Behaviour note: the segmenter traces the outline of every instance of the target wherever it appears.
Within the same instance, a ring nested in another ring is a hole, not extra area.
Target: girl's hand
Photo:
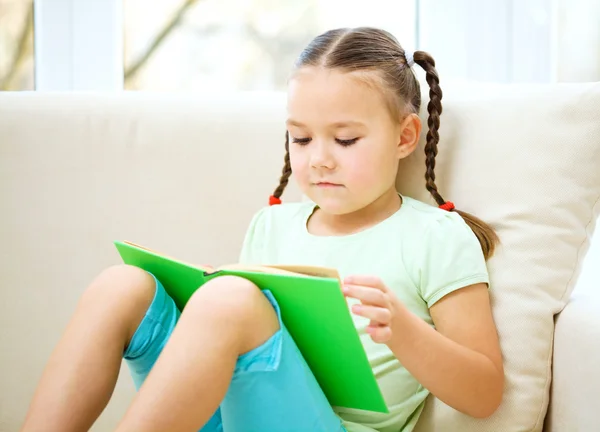
[[[392,338],[392,325],[394,317],[399,309],[399,300],[393,292],[383,283],[379,277],[371,276],[356,275],[345,278],[343,282],[343,292],[346,297],[354,298],[362,302],[352,306],[352,312],[357,315],[370,319],[370,323],[366,330],[370,335],[373,341],[377,343],[388,343]]]

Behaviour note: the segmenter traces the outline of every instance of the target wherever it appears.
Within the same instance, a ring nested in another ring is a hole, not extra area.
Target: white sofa
[[[284,94],[237,94],[200,97],[144,94],[76,94],[0,93],[0,370],[0,432],[17,432],[43,367],[66,324],[83,289],[100,270],[119,261],[112,240],[127,239],[193,262],[218,264],[235,261],[245,228],[252,214],[265,204],[277,181],[282,166],[285,108]],[[552,379],[539,390],[539,419],[509,426],[506,419],[473,424],[468,430],[541,430],[545,418],[545,432],[600,431],[598,412],[600,405],[600,301],[592,297],[569,299],[576,277],[561,299],[552,304],[553,312],[566,307],[556,318]],[[488,108],[487,116],[494,117],[498,98],[518,109],[523,89],[500,90],[476,87],[471,90],[447,93],[441,133],[450,132],[453,140],[475,139],[453,128],[461,119],[457,113],[475,103]],[[134,390],[127,371],[123,369],[111,402],[92,430],[110,431],[125,410]],[[453,163],[442,154],[463,157],[458,150],[440,145],[439,183],[456,205],[470,204],[467,194],[451,182],[459,174],[446,168]],[[420,430],[455,431],[444,419],[446,414],[430,399]],[[554,101],[554,91],[566,97],[587,93],[589,89],[575,86],[567,88],[524,89],[544,100]],[[509,370],[506,397],[515,400],[520,377]],[[504,229],[516,213],[488,217],[484,208],[482,216]],[[284,196],[285,201],[302,199],[293,185]],[[594,137],[598,146],[587,157],[600,161],[600,136]],[[518,417],[509,403],[500,415]],[[586,247],[572,265],[578,268]],[[495,312],[505,306],[499,300],[494,303]],[[551,394],[548,414],[544,398]],[[593,222],[581,239],[591,234]],[[597,214],[598,209],[589,207],[590,214]],[[598,96],[598,86],[591,87]]]

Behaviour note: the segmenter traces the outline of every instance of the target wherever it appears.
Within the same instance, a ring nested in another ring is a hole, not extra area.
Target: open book
[[[223,275],[231,275],[246,278],[262,289],[270,290],[280,306],[283,323],[296,343],[300,351],[332,406],[387,413],[388,410],[355,327],[345,298],[341,290],[339,274],[335,269],[300,266],[250,266],[236,264],[210,269],[181,261],[130,242],[115,241],[115,245],[124,263],[138,267],[151,273],[162,283],[166,291],[174,300],[178,308],[182,310],[194,291],[213,278]]]

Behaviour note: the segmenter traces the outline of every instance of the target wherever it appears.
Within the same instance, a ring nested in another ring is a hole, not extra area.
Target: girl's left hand
[[[352,306],[352,312],[357,315],[370,319],[370,323],[366,330],[370,335],[373,341],[377,343],[388,343],[392,338],[392,325],[394,318],[398,311],[400,302],[396,295],[383,283],[381,279],[375,276],[356,275],[345,278],[343,282],[343,292],[345,296],[359,300],[362,304],[356,304]]]

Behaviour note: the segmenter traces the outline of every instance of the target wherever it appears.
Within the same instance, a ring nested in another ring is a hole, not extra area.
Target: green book
[[[325,268],[298,266],[246,266],[240,265],[224,266],[218,269],[208,269],[180,261],[132,243],[116,241],[115,245],[124,263],[138,267],[153,274],[163,285],[166,291],[174,300],[181,311],[194,291],[213,278],[223,275],[232,275],[242,277],[254,283],[261,289],[270,290],[280,306],[282,319],[284,323],[332,406],[350,408],[385,413],[389,412],[353,323],[350,312],[340,286],[340,279],[337,271]]]

